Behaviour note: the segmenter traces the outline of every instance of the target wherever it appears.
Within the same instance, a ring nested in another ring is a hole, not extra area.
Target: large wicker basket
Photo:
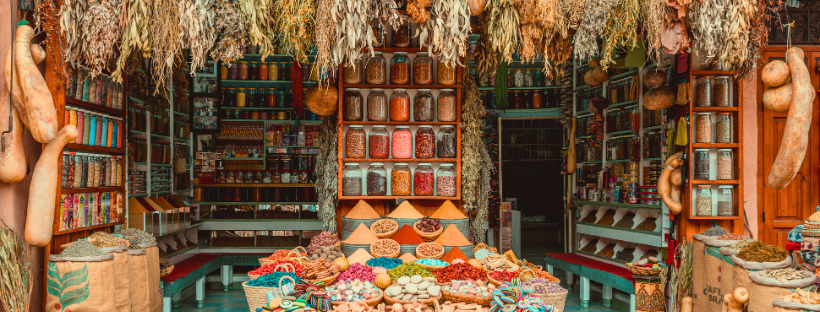
[[[392,237],[399,229],[399,223],[394,220],[384,218],[386,219],[381,219],[377,221],[370,225],[370,230],[380,239],[384,239]],[[392,230],[388,232],[379,234],[375,231],[375,227],[379,224],[381,224],[382,223],[390,223],[394,224],[395,228]]]
[[[413,263],[420,266],[421,266],[427,269],[428,271],[433,272],[437,271],[444,268],[447,265],[437,266],[427,265],[416,262]]]
[[[341,273],[336,273],[336,274],[326,278],[321,279],[307,280],[306,278],[306,281],[310,283],[314,283],[314,284],[322,281],[325,286],[332,284],[340,274]]]
[[[369,306],[374,307],[378,305],[382,300],[384,296],[384,294],[383,290],[378,289],[379,294],[378,297],[363,301],[363,302]],[[331,304],[333,308],[338,307],[336,306],[346,303],[343,301],[332,301]]]
[[[160,275],[160,277],[164,277],[170,274],[174,269],[174,265],[172,265],[170,266],[165,268],[161,270]]]
[[[491,277],[490,274],[493,271],[486,271],[485,269],[487,280],[487,281],[497,287],[497,286],[501,285],[504,281],[497,280]],[[515,272],[513,271],[509,271],[508,269],[508,272]],[[518,277],[518,276],[519,275],[515,276]]]
[[[535,294],[535,295],[543,300],[545,304],[552,305],[556,308],[557,312],[561,312],[564,310],[566,299],[568,295],[568,291],[564,291],[563,293],[543,294],[545,295]]]
[[[429,306],[431,306],[435,303],[432,302],[437,302],[442,297],[441,294],[437,297],[436,297],[425,299],[418,299],[411,301],[406,301],[402,300],[392,299],[386,296],[384,296],[384,302],[387,304],[391,305],[397,303],[404,305],[402,304],[411,304],[414,302],[418,302],[423,303]]]
[[[430,242],[435,240],[442,233],[444,229],[444,226],[440,226],[439,230],[435,232],[430,233],[426,232],[424,232],[418,229],[417,226],[420,221],[418,221],[413,224],[413,228],[416,233],[423,239],[426,241]]]
[[[438,300],[434,300],[432,305],[433,311],[437,312],[441,312],[441,308]],[[378,306],[378,312],[385,312],[386,310],[386,304],[384,303],[380,303]],[[427,306],[430,307],[430,305]]]
[[[629,263],[626,264],[627,269],[635,275],[652,276],[657,276],[661,274],[662,269],[659,269],[647,268],[635,266]]]
[[[400,244],[391,239],[381,239],[371,244],[369,250],[371,254],[374,258],[381,257],[397,258],[400,254],[401,253]],[[374,252],[374,245],[382,241],[391,241],[399,248],[396,248],[396,252],[391,254],[379,254]]]
[[[295,286],[295,279],[285,276],[279,280],[279,287],[267,287],[249,286],[246,284],[250,281],[242,283],[243,288],[245,296],[247,300],[250,312],[255,312],[257,308],[260,308],[267,305],[269,302],[266,295],[270,290],[280,289],[284,281],[290,280]]]
[[[445,248],[439,244],[434,242],[427,242],[422,244],[421,244],[416,247],[416,257],[419,259],[439,259],[443,257],[445,253]],[[424,256],[419,253],[420,248],[423,248],[421,247],[428,244],[431,244],[439,246],[441,248],[441,252],[439,254],[432,256]]]
[[[450,292],[443,289],[442,288],[441,293],[443,299],[449,301],[454,302],[475,303],[484,306],[489,306],[492,301],[492,296],[485,297],[479,296],[475,296],[463,294]]]

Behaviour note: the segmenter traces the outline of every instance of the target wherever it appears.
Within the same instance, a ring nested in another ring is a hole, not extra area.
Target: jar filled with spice
[[[358,163],[345,163],[343,171],[342,192],[344,196],[362,196],[362,175],[361,170],[358,165]]]
[[[716,121],[715,142],[724,144],[728,143],[732,143],[732,130],[731,113],[727,112],[716,113]]]
[[[711,117],[710,113],[707,112],[697,113],[696,120],[696,143],[712,143],[712,130]]]
[[[532,95],[532,107],[533,109],[537,109],[542,108],[542,92],[539,90],[533,90]]]
[[[414,99],[413,108],[413,113],[414,121],[419,122],[427,122],[434,121],[433,108],[433,97],[430,89],[419,89],[419,90]]]
[[[351,158],[364,158],[366,153],[366,133],[361,125],[353,125],[346,131],[345,143],[346,157]]]
[[[260,62],[258,68],[258,79],[261,80],[268,80],[269,68],[268,63],[266,62]]]
[[[226,79],[233,80],[237,80],[238,78],[239,64],[236,62],[234,62],[229,64],[228,73],[228,78]]]
[[[393,158],[407,159],[412,157],[413,149],[413,136],[409,129],[409,126],[396,126],[396,128],[392,134],[392,154]]]
[[[432,84],[433,79],[432,74],[432,67],[433,69],[432,59],[429,57],[427,52],[418,52],[413,62],[413,80],[414,84],[419,85],[423,85]]]
[[[248,80],[249,74],[249,66],[247,61],[240,61],[239,64],[238,75],[238,79],[241,80]]]
[[[394,47],[403,48],[410,46],[410,26],[409,22],[401,25],[397,29],[393,31],[392,36],[392,42]]]
[[[437,139],[436,146],[438,158],[456,158],[457,140],[457,136],[453,126],[449,125],[445,125],[440,128],[437,134]]]
[[[290,72],[291,64],[288,62],[280,62],[279,75],[278,80],[285,81],[290,81]]]
[[[387,194],[387,174],[385,169],[382,163],[371,163],[367,171],[367,196],[383,196]]]
[[[424,125],[419,127],[415,135],[415,158],[433,158],[435,155],[435,133],[431,126]]]
[[[396,122],[409,121],[410,117],[410,101],[408,93],[407,95],[405,89],[395,89],[390,97],[390,120]]]
[[[712,106],[711,97],[711,90],[712,92],[710,77],[708,76],[700,76],[696,78],[696,90],[695,88],[696,96],[696,100],[695,105],[702,107],[708,107]]]
[[[730,77],[726,76],[715,76],[714,79],[712,88],[713,88],[712,92],[714,96],[714,106],[719,107],[731,107],[732,105],[730,96],[731,82]]]
[[[712,209],[712,203],[711,186],[707,185],[698,185],[696,193],[696,216],[713,216]]]
[[[351,88],[345,90],[344,95],[344,117],[343,115],[345,121],[363,121],[363,98],[361,93],[358,88]]]
[[[268,80],[274,81],[278,79],[279,73],[279,66],[278,62],[270,62],[268,66]]]
[[[386,35],[384,25],[378,19],[374,19],[371,23],[371,28],[375,39],[372,43],[372,46],[375,47],[380,48],[384,46],[386,39]]]
[[[365,69],[366,80],[368,84],[375,84],[380,85],[386,83],[386,63],[382,52],[375,52],[375,56],[368,59],[366,64]]]
[[[733,195],[733,185],[720,185],[717,192],[718,216],[734,216],[734,209],[733,204],[734,200]]]
[[[453,164],[447,163],[446,164],[442,164],[436,174],[436,192],[438,196],[449,197],[456,197],[456,173]]]
[[[731,149],[719,149],[717,152],[717,180],[734,180],[733,169],[734,165],[733,158],[733,153]]]
[[[225,183],[235,183],[234,170],[229,170],[225,176]]]
[[[385,94],[383,89],[378,88],[372,89],[367,98],[368,121],[386,121],[388,112],[387,102],[387,98]]]
[[[412,192],[411,171],[409,168],[407,163],[396,163],[391,172],[391,195],[396,196],[409,196]]]
[[[252,61],[250,63],[249,61],[248,76],[248,80],[258,80],[259,74],[259,69],[258,62]]]
[[[236,91],[236,107],[245,107],[246,103],[246,89],[244,88],[237,88]]]
[[[452,89],[443,89],[439,95],[437,101],[437,120],[440,122],[449,122],[456,121],[457,110],[456,101],[457,103],[456,96]]]
[[[384,159],[389,157],[390,151],[390,134],[383,125],[378,125],[373,127],[369,133],[368,138],[368,142],[370,158]]]
[[[274,88],[269,88],[266,90],[265,99],[265,103],[267,107],[276,107],[276,89]]]
[[[709,175],[709,149],[694,149],[695,159],[695,169],[693,175],[693,179],[698,180],[710,180]]]
[[[449,66],[446,64],[438,61],[437,68],[437,78],[438,84],[443,85],[452,85],[456,84],[456,71],[454,66]]]
[[[409,60],[406,52],[396,52],[393,57],[391,61],[391,68],[390,79],[392,84],[402,85],[409,84],[410,70]]]
[[[433,196],[434,180],[434,173],[430,163],[420,163],[416,169],[414,173],[414,180],[413,187],[415,196]]]

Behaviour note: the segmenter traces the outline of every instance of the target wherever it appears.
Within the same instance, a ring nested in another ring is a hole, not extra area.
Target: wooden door
[[[759,164],[758,179],[759,203],[758,201],[759,240],[769,244],[784,246],[787,241],[788,233],[791,229],[800,224],[814,212],[816,207],[820,202],[820,179],[818,167],[820,163],[820,123],[818,104],[820,100],[816,95],[813,104],[812,119],[809,137],[809,145],[801,169],[786,188],[779,190],[772,189],[768,184],[768,178],[781,143],[788,113],[775,113],[760,107],[758,115],[759,136],[758,149],[762,160]],[[813,52],[809,50],[819,50],[815,47],[804,49],[806,60],[814,88],[818,90],[819,79],[816,71],[820,60],[820,52]],[[764,62],[777,59],[785,60],[785,47],[774,47],[763,53]],[[764,88],[758,78],[758,99],[762,99],[762,93]]]

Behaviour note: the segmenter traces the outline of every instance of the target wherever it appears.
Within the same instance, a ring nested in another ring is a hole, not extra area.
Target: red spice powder
[[[454,247],[441,258],[441,260],[451,263],[456,259],[460,258],[466,262],[468,259],[464,253],[462,252],[460,248]]]
[[[424,243],[424,241],[414,230],[410,225],[404,225],[390,238],[402,245],[416,245]]]

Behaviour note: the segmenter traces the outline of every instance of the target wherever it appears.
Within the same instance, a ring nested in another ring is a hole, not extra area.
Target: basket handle
[[[290,276],[286,275],[284,275],[280,278],[279,283],[279,288],[281,289],[283,285],[283,281],[286,279],[288,279],[292,282],[294,286],[296,285],[296,281]]]
[[[290,271],[283,271],[286,272],[291,272],[295,273],[296,272],[295,268],[292,264],[288,263],[281,263],[283,264],[279,264],[273,268],[275,272],[281,267],[284,268],[286,270],[290,269]]]
[[[519,273],[518,278],[522,280],[523,281],[527,281],[522,278],[522,277],[524,274],[524,273],[528,272],[532,273],[532,278],[536,278],[537,276],[537,275],[532,269],[528,268],[526,268]],[[528,280],[532,279],[530,278],[526,279]]]

